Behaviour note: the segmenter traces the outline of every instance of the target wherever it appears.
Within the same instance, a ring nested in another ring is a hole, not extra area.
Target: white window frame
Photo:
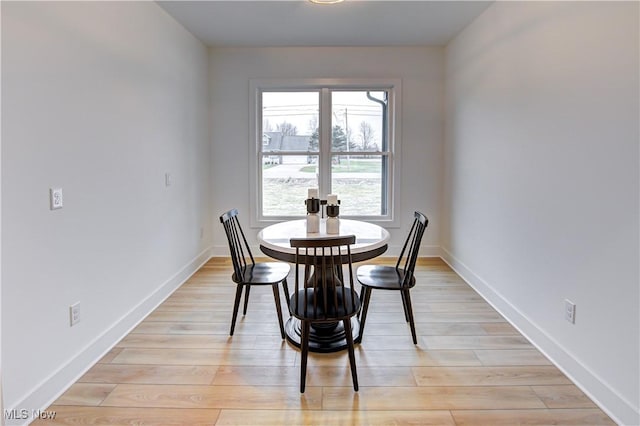
[[[261,228],[270,224],[303,217],[279,216],[263,216],[261,192],[262,172],[261,150],[262,146],[262,91],[320,91],[320,109],[326,109],[319,114],[330,114],[331,103],[325,98],[330,96],[325,89],[334,90],[388,90],[388,162],[388,191],[387,195],[389,203],[387,214],[378,216],[340,216],[345,218],[362,220],[379,224],[386,227],[400,227],[396,212],[401,206],[400,194],[401,128],[400,124],[401,108],[401,79],[378,79],[251,79],[249,91],[249,183],[249,204],[251,212],[250,227]],[[330,167],[331,149],[331,125],[326,119],[324,123],[328,129],[320,129],[320,162],[326,162],[325,168]],[[330,186],[330,173],[325,172],[320,175],[325,181],[319,184],[326,187]],[[320,194],[323,199],[325,194]]]

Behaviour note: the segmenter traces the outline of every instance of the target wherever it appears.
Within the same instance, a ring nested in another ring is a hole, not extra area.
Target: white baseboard
[[[491,286],[446,249],[441,248],[442,258],[446,263],[538,349],[619,425],[640,425],[640,412],[637,406],[627,400],[608,385],[605,381],[574,357],[563,345],[539,327]]]
[[[43,412],[90,368],[112,349],[112,347],[132,330],[150,313],[154,310],[204,264],[211,258],[211,249],[207,248],[198,255],[162,284],[155,291],[124,315],[102,334],[98,336],[75,356],[30,391],[15,407],[40,407]],[[34,420],[31,416],[34,414],[29,410],[27,419],[4,419],[7,426],[27,425]],[[7,408],[8,412],[13,410],[19,414],[15,417],[21,417],[23,413],[21,408]]]

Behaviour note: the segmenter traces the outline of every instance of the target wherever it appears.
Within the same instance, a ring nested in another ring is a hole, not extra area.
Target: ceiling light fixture
[[[308,0],[312,3],[319,4],[334,4],[343,2],[345,0]]]

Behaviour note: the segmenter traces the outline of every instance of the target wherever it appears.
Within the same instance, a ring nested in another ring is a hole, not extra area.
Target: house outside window
[[[276,221],[305,217],[306,212],[305,201],[308,188],[318,188],[322,199],[328,194],[338,194],[341,217],[393,223],[394,204],[398,203],[396,184],[399,180],[396,161],[399,157],[400,140],[396,117],[399,110],[400,80],[388,80],[315,80],[293,81],[251,80],[251,102],[252,108],[250,132],[251,138],[251,208],[256,213],[251,224],[259,226]]]

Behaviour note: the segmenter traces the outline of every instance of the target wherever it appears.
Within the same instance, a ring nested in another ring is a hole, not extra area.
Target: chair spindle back
[[[347,316],[357,309],[356,302],[358,297],[354,289],[354,282],[351,249],[351,244],[355,244],[355,235],[310,240],[292,238],[289,243],[296,249],[295,260],[295,294],[312,294],[311,298],[301,297],[295,297],[291,309],[307,318],[311,318],[315,321],[332,321]],[[343,268],[347,268],[348,272],[346,283]],[[304,274],[299,270],[304,266]]]
[[[414,220],[411,228],[396,264],[396,270],[404,272],[402,286],[410,286],[414,273],[415,267],[422,238],[428,223],[427,216],[417,211],[414,214]]]
[[[228,242],[234,270],[237,276],[241,276],[248,263],[247,259],[249,259],[252,265],[255,265],[255,261],[253,257],[238,218],[238,213],[237,209],[232,209],[220,216],[220,220],[224,227]]]

